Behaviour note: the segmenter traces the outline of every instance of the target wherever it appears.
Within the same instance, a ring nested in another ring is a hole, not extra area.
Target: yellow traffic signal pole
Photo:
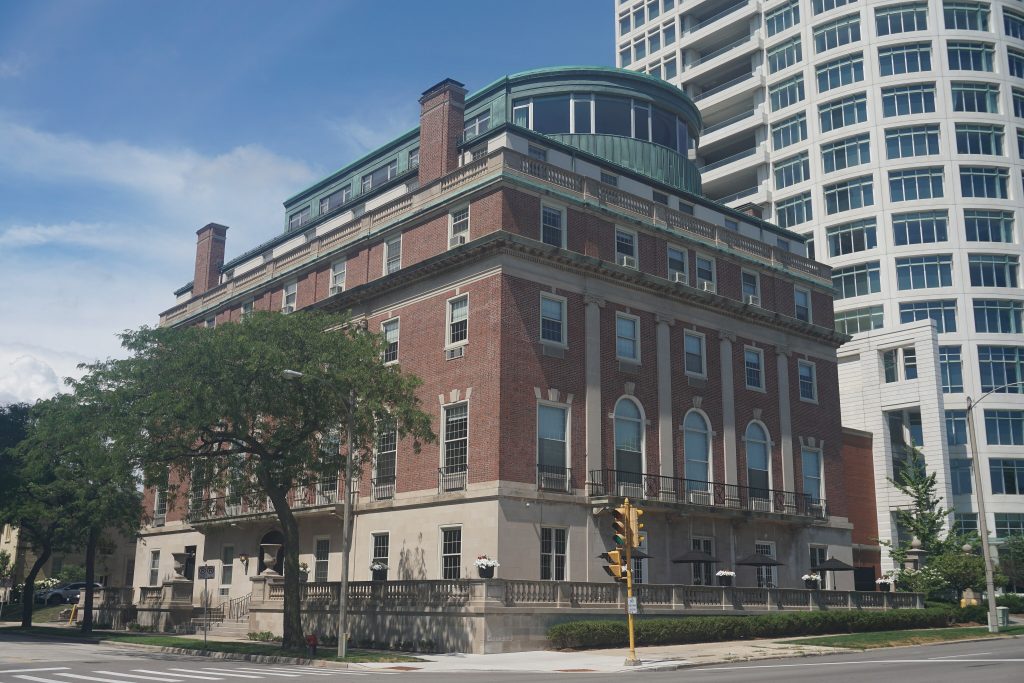
[[[634,531],[632,522],[631,505],[627,497],[624,502],[626,522],[625,554],[626,564],[627,610],[629,645],[629,654],[625,662],[627,666],[640,664],[635,649],[634,617],[629,607],[633,597],[632,566],[632,560],[633,535]]]

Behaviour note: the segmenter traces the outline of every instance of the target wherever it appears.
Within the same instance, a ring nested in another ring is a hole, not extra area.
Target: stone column
[[[589,295],[584,298],[586,303],[585,322],[585,378],[586,384],[585,401],[586,423],[586,470],[582,480],[586,481],[590,471],[602,469],[601,370],[601,336],[600,325],[601,310],[606,302],[601,298]]]
[[[664,477],[675,477],[675,469],[673,443],[672,392],[671,349],[670,326],[675,323],[672,317],[657,316],[657,330],[656,334],[657,354],[658,433],[660,473]]]
[[[778,349],[777,354],[777,377],[779,416],[782,465],[782,480],[780,488],[786,491],[796,491],[793,450],[792,419],[791,411],[789,363],[790,352],[786,349]]]
[[[725,483],[731,485],[738,485],[737,453],[736,448],[735,399],[733,356],[733,344],[737,338],[732,333],[720,332],[720,362],[722,390],[722,435],[724,447]]]

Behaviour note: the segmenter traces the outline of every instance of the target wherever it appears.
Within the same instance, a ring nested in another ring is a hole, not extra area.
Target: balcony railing
[[[743,158],[755,155],[759,148],[755,146],[716,161],[698,167],[701,172],[705,172],[711,170],[722,167]]]
[[[691,97],[694,102],[699,101],[730,88],[754,77],[756,72],[752,71],[706,90]]]
[[[373,478],[371,481],[372,495],[374,500],[388,500],[394,498],[396,485],[396,475],[389,475]]]
[[[727,204],[732,201],[756,194],[759,190],[761,186],[755,185],[723,197],[716,199],[717,202],[723,204]]]
[[[464,465],[449,466],[438,468],[438,492],[441,493],[464,490],[467,488],[468,476],[468,467]]]
[[[742,113],[728,118],[724,120],[706,127],[702,130],[702,135],[706,136],[708,134],[727,127],[732,124],[754,116],[757,110],[755,109],[750,109]]]
[[[697,66],[705,63],[745,43],[750,42],[752,36],[748,34],[737,40],[703,55],[697,60],[695,62],[693,66]]]
[[[591,470],[587,487],[590,496],[628,497],[632,499],[676,503],[729,510],[760,512],[810,517],[824,521],[828,516],[826,500],[795,492],[670,477],[617,470]]]
[[[748,4],[748,0],[744,0],[734,4],[709,17],[698,22],[692,25],[686,33],[693,33],[744,7]]]
[[[571,468],[558,467],[545,465],[538,465],[537,484],[539,490],[569,493],[571,493],[573,489],[571,473]]]

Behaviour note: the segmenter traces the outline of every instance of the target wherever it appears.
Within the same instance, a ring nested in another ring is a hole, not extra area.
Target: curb
[[[205,657],[217,660],[228,660],[270,664],[287,664],[309,666],[320,668],[329,668],[348,669],[352,667],[351,663],[298,657],[223,652],[141,644],[135,643],[120,642],[113,640],[99,641],[104,644],[135,648],[162,653]]]

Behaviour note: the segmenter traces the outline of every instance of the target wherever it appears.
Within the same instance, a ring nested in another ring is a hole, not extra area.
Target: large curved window
[[[750,495],[752,499],[767,499],[769,495],[770,484],[769,469],[769,446],[767,434],[759,424],[753,422],[748,425],[745,436],[745,440],[747,464],[747,478],[750,489]]]
[[[622,398],[617,403],[614,414],[615,450],[615,466],[618,473],[618,481],[625,483],[640,484],[643,470],[642,456],[643,450],[643,421],[639,407],[634,401],[628,398]]]
[[[683,426],[684,432],[684,455],[685,459],[684,472],[687,483],[687,490],[707,490],[707,483],[710,478],[710,430],[706,420],[701,414],[695,411],[690,411],[685,417]]]

